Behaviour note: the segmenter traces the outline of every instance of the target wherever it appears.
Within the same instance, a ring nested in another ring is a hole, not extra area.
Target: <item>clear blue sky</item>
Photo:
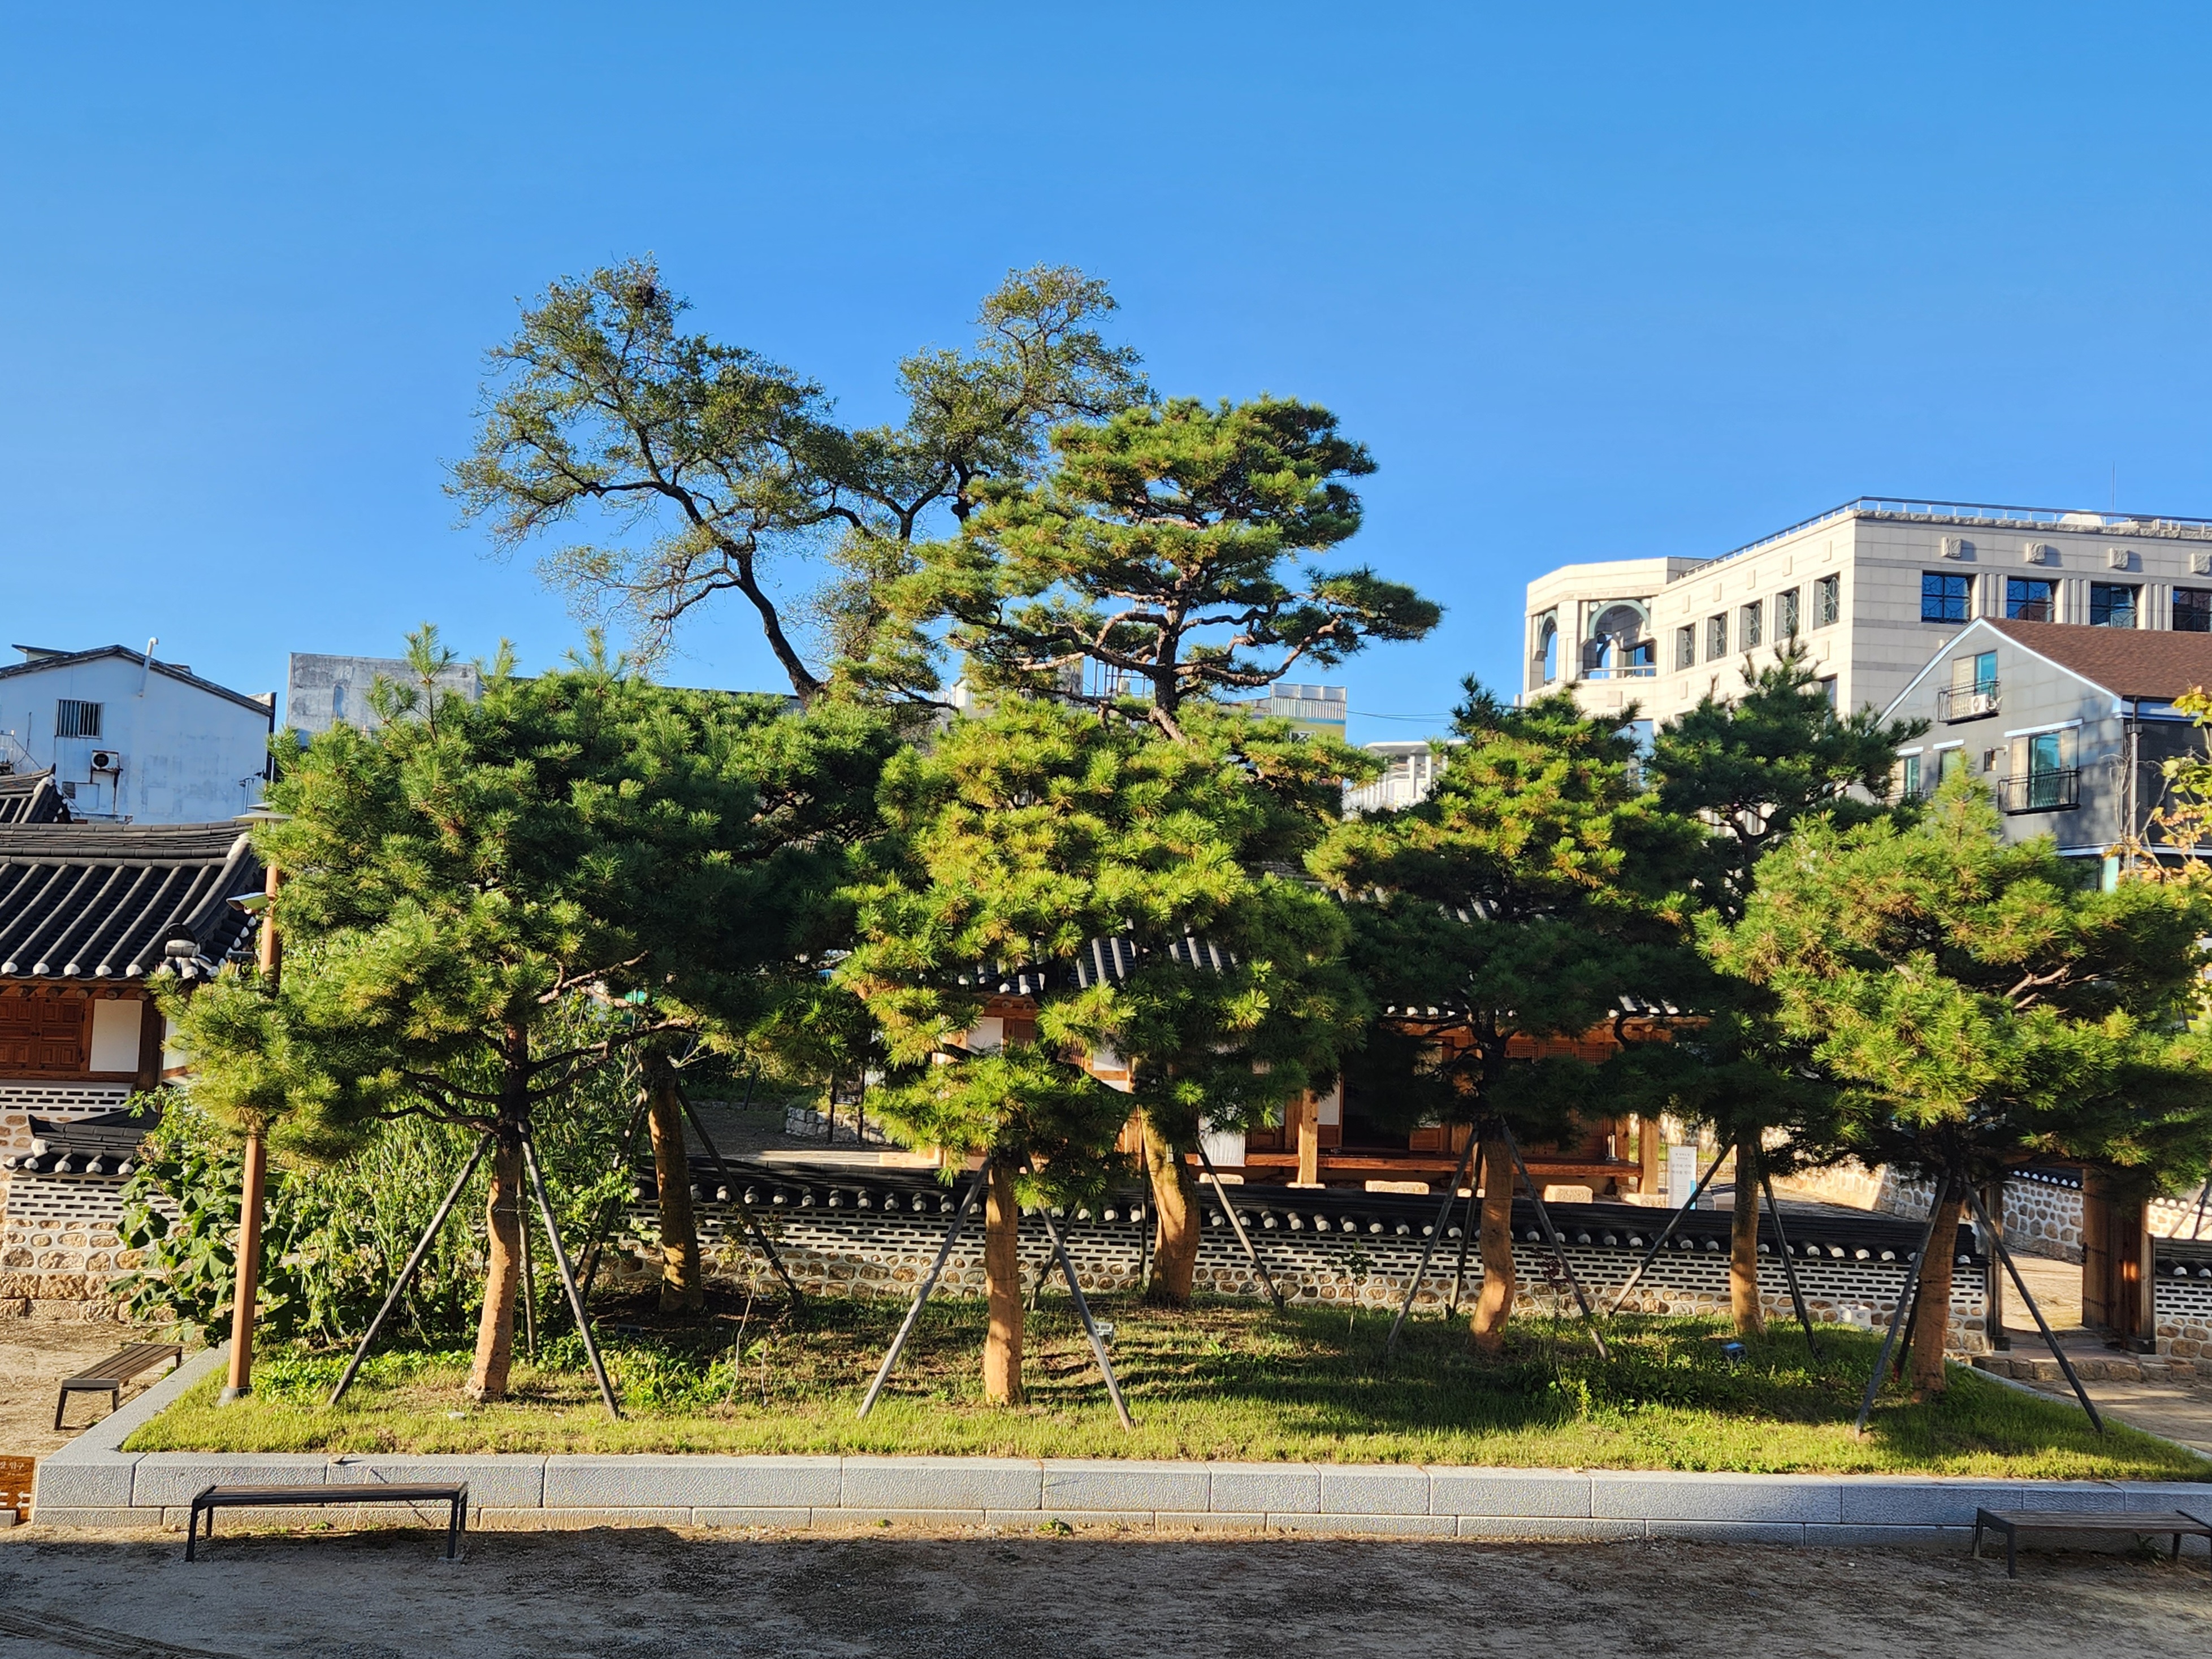
[[[247,691],[280,684],[287,650],[387,651],[424,617],[473,654],[507,634],[538,665],[573,645],[577,629],[524,563],[493,562],[441,493],[442,465],[467,447],[482,353],[550,276],[652,250],[704,328],[814,374],[854,419],[888,418],[900,355],[963,339],[975,300],[1011,266],[1069,261],[1108,277],[1159,386],[1212,398],[1272,391],[1327,402],[1380,460],[1357,551],[1449,607],[1429,643],[1376,650],[1337,675],[1364,715],[1440,714],[1464,672],[1510,684],[1528,576],[1568,559],[1719,551],[1863,491],[2076,507],[2121,507],[2212,515],[2212,373],[2207,333],[2209,15],[2192,6],[1530,7],[1231,5],[684,7],[604,5],[0,9],[0,642],[143,644]],[[778,684],[745,614],[728,605],[691,628],[672,678],[732,686]],[[1425,725],[1358,717],[1354,737],[1413,736]]]

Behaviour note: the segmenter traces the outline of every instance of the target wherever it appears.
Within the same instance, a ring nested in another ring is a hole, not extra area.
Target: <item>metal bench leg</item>
[[[189,1512],[188,1520],[186,1562],[191,1562],[195,1558],[201,1510],[196,1504]]]
[[[65,1388],[58,1391],[53,1427],[56,1431],[59,1431],[63,1429],[64,1414],[70,1392]]]
[[[1972,1558],[1978,1561],[1983,1540],[1984,1523],[1978,1516],[1974,1527],[1971,1553]]]

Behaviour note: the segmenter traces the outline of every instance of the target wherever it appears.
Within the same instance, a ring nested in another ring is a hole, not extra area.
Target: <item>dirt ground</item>
[[[1650,1544],[1577,1547],[1239,1539],[1181,1542],[1100,1538],[942,1538],[889,1533],[850,1539],[794,1539],[647,1530],[477,1536],[461,1565],[442,1565],[428,1534],[391,1532],[310,1538],[219,1536],[209,1555],[186,1566],[179,1543],[24,1528],[0,1534],[0,1646],[14,1659],[105,1655],[314,1656],[316,1659],[583,1656],[641,1659],[961,1653],[1279,1659],[1285,1655],[1544,1655],[1544,1659],[1759,1652],[1765,1659],[2005,1650],[2009,1659],[2053,1659],[2118,1650],[2200,1652],[2212,1632],[2212,1578],[2201,1561],[2171,1566],[2141,1558],[2031,1554],[2014,1584],[2000,1563],[1942,1556]]]
[[[104,1358],[137,1336],[130,1328],[112,1322],[49,1322],[28,1320],[0,1321],[0,1455],[43,1456],[59,1449],[75,1433],[106,1413],[106,1396],[86,1394],[73,1396],[66,1419],[70,1428],[58,1434],[52,1430],[56,1389],[60,1380]],[[125,1401],[167,1373],[162,1366],[142,1377],[137,1387],[124,1391]]]

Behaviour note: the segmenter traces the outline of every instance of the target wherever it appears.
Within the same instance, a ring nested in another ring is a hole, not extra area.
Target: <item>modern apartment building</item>
[[[1523,699],[1564,686],[1591,713],[1618,713],[1632,702],[1644,718],[1662,722],[1693,707],[1709,693],[1725,698],[1743,689],[1745,666],[1765,667],[1791,639],[1802,639],[1839,707],[1887,707],[1953,635],[1981,617],[2118,628],[2212,632],[2212,520],[1863,497],[1712,558],[1652,556],[1565,565],[1529,583]]]

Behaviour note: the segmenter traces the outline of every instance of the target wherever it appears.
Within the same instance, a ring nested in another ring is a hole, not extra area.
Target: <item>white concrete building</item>
[[[1443,764],[1434,744],[1428,740],[1412,741],[1378,741],[1362,745],[1365,752],[1385,758],[1389,769],[1374,782],[1345,789],[1344,811],[1348,817],[1376,811],[1396,810],[1418,804],[1427,798]]]
[[[1977,617],[2212,632],[2212,520],[1863,497],[1735,550],[1709,558],[1648,556],[1565,565],[1529,583],[1522,699],[1564,685],[1592,713],[1617,713],[1633,702],[1646,719],[1662,722],[1695,706],[1708,692],[1725,698],[1743,690],[1745,665],[1765,666],[1791,638],[1802,638],[1840,708],[1887,707],[1948,639]]]
[[[0,669],[0,758],[18,773],[49,769],[74,817],[159,824],[225,821],[259,803],[268,775],[276,694],[242,694],[198,677],[187,667],[118,645],[72,652],[18,645],[25,661]]]
[[[368,703],[368,695],[378,678],[404,684],[416,684],[414,670],[404,659],[294,653],[289,655],[283,715],[287,727],[310,738],[342,722],[368,731],[379,724]],[[456,662],[438,678],[438,684],[475,702],[480,692],[479,673],[473,662]]]

